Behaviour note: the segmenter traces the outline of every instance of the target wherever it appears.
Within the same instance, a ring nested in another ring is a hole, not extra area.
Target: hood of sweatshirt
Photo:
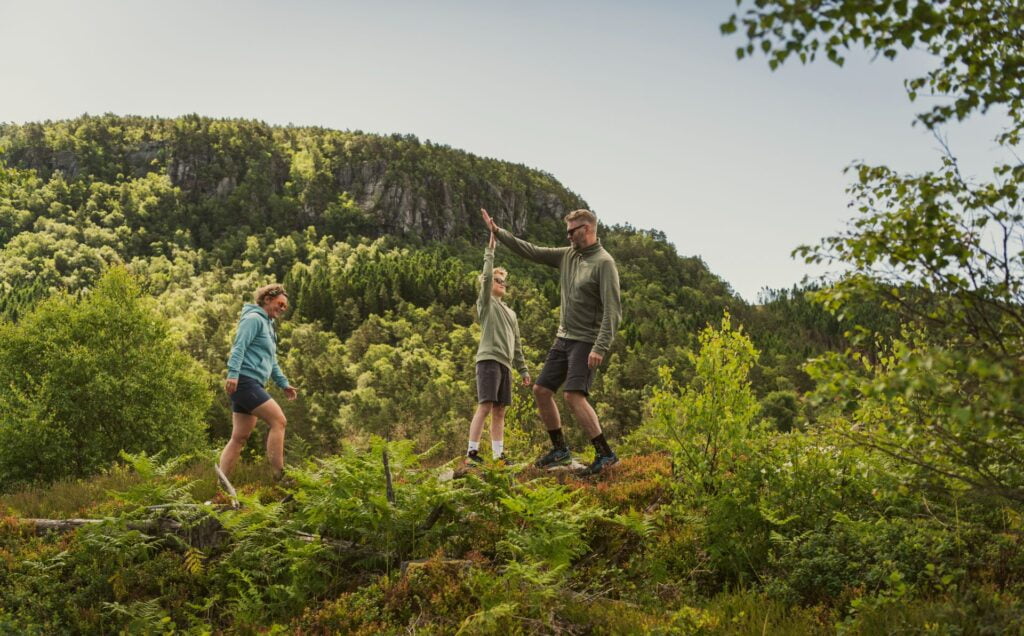
[[[270,320],[269,316],[264,309],[257,305],[252,303],[245,303],[241,311],[240,319],[254,313],[266,320]]]

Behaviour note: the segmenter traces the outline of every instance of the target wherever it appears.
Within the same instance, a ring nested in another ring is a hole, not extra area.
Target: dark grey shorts
[[[561,338],[557,338],[548,353],[543,367],[536,383],[554,392],[561,388],[566,391],[577,391],[589,396],[589,391],[593,377],[593,370],[588,367],[588,358],[593,346],[591,343]]]
[[[230,397],[232,405],[232,411],[236,413],[250,414],[255,409],[272,398],[262,385],[256,380],[247,376],[239,375],[236,391]]]
[[[494,360],[483,360],[476,363],[476,378],[478,403],[493,402],[507,406],[511,404],[511,371],[504,365]]]

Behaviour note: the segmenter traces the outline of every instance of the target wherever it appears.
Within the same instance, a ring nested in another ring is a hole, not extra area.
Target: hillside
[[[412,436],[422,427],[450,443],[461,434],[461,411],[471,404],[474,280],[486,235],[477,209],[487,206],[503,224],[540,243],[562,243],[562,214],[586,203],[545,173],[402,136],[385,137],[315,128],[275,127],[256,122],[186,116],[173,120],[106,115],[59,122],[0,126],[0,187],[4,193],[0,216],[0,314],[13,318],[55,291],[75,293],[93,286],[105,268],[119,263],[128,267],[186,342],[186,349],[209,372],[211,390],[223,370],[225,350],[241,302],[259,282],[278,279],[291,289],[294,312],[281,331],[284,369],[307,391],[292,430],[316,445],[359,431],[383,432],[373,422],[399,420],[399,427]],[[685,351],[694,344],[696,331],[730,309],[742,315],[746,306],[697,258],[679,256],[661,234],[624,227],[604,229],[602,240],[619,262],[627,317],[613,351],[616,361],[598,381],[609,427],[623,434],[639,425],[642,391],[656,379],[657,367],[665,364],[685,378]],[[365,372],[362,354],[371,343],[388,346],[392,357],[427,360],[432,369],[406,370],[406,381],[428,386],[447,375],[436,416],[424,424],[401,421],[420,406],[376,403],[370,412],[348,413],[336,396],[365,388],[384,395],[388,377],[356,390],[355,379]],[[553,333],[558,283],[548,270],[504,253],[498,259],[513,272],[512,307],[520,313],[530,364],[536,369]],[[214,439],[221,436],[227,415],[221,398],[208,415]],[[311,357],[329,355],[332,361],[311,376]],[[394,335],[415,331],[423,338],[420,345]]]
[[[474,304],[487,233],[476,212],[486,206],[506,226],[543,245],[564,242],[563,213],[586,203],[546,173],[418,140],[193,116],[165,119],[109,116],[0,127],[0,515],[0,631],[16,633],[891,633],[1004,633],[1024,626],[1020,456],[1019,306],[979,288],[974,296],[857,273],[831,285],[766,291],[762,305],[748,306],[696,256],[680,255],[660,231],[601,226],[600,238],[620,268],[624,320],[590,398],[622,461],[594,479],[539,471],[528,464],[549,446],[528,389],[517,384],[506,419],[505,451],[512,464],[460,470],[469,419],[475,407],[474,356],[480,335]],[[284,283],[292,307],[278,324],[278,360],[300,399],[282,403],[287,416],[286,477],[274,482],[263,459],[265,426],[259,424],[234,475],[241,507],[219,487],[211,468],[231,429],[230,406],[221,386],[241,305],[263,284]],[[527,364],[535,378],[557,327],[559,291],[554,271],[497,249],[497,264],[509,268],[509,304],[519,316]],[[589,443],[575,424],[565,426],[576,459],[590,460]],[[852,234],[829,245],[859,250]],[[559,399],[563,422],[573,418]]]

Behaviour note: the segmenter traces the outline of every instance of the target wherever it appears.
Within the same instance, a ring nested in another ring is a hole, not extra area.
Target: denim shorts
[[[256,380],[247,376],[239,375],[236,391],[230,397],[233,413],[252,414],[252,411],[271,399],[271,397],[262,384]]]

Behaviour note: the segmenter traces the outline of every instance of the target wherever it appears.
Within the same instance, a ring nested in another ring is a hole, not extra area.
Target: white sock
[[[480,442],[478,441],[469,441],[468,444],[468,450],[467,452],[477,451],[479,450]]]
[[[493,459],[499,458],[503,452],[503,440],[492,440],[491,443],[492,451],[492,455]]]

